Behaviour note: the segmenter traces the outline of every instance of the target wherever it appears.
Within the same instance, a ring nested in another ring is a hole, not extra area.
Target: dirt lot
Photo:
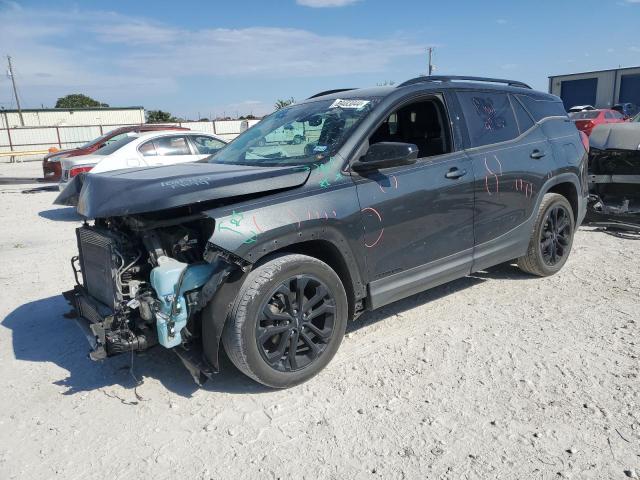
[[[215,380],[199,390],[173,354],[160,347],[133,359],[133,373],[143,382],[135,394],[128,355],[97,364],[87,360],[85,339],[75,325],[63,316],[69,310],[59,293],[74,284],[68,260],[76,252],[74,229],[78,222],[72,209],[53,207],[54,192],[21,193],[32,185],[0,184],[0,400],[0,479],[176,478],[193,479],[317,478],[542,479],[623,479],[640,474],[640,244],[583,229],[578,233],[571,258],[562,273],[548,280],[529,277],[510,266],[497,267],[395,304],[355,321],[335,359],[320,376],[299,388],[270,392],[242,376],[228,363]],[[0,165],[0,183],[5,176],[36,177],[40,166],[34,164]]]

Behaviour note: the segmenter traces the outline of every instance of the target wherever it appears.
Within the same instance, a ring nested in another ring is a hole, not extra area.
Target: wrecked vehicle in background
[[[77,286],[67,294],[92,345],[94,360],[159,344],[174,351],[199,383],[218,369],[218,353],[222,345],[234,365],[249,377],[270,387],[283,388],[309,380],[329,363],[341,343],[349,319],[436,286],[515,258],[523,271],[540,276],[553,275],[563,267],[570,254],[575,230],[585,216],[587,196],[587,147],[558,97],[535,91],[519,81],[437,76],[412,79],[396,87],[337,90],[320,94],[271,114],[209,159],[195,163],[77,175],[55,202],[75,206],[83,217],[95,220],[77,229],[79,253],[73,260]],[[318,135],[306,135],[299,143],[265,145],[265,138],[285,125]]]
[[[590,199],[585,223],[593,225],[616,227],[630,226],[632,231],[640,229],[640,123],[626,123],[599,126],[595,129],[590,138],[589,177]]]

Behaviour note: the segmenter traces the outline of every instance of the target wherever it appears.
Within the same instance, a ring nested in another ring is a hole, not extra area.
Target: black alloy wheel
[[[544,263],[549,266],[555,266],[563,260],[571,245],[572,229],[572,223],[570,214],[566,208],[562,205],[556,205],[548,211],[546,215],[540,237],[540,250]]]
[[[255,330],[256,340],[260,354],[270,367],[281,372],[294,372],[305,368],[321,357],[334,334],[336,302],[326,285],[314,276],[302,274],[290,278],[281,283],[268,298],[260,310]]]

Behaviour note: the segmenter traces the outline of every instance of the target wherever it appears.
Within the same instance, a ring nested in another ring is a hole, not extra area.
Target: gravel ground
[[[22,193],[40,185],[0,184],[0,379],[0,479],[178,478],[199,479],[312,478],[546,479],[555,478],[594,479],[636,478],[640,471],[639,344],[640,244],[584,229],[577,234],[571,258],[562,273],[547,279],[530,278],[511,266],[501,266],[412,297],[354,321],[336,358],[319,376],[304,385],[284,391],[270,391],[245,378],[227,362],[221,374],[199,390],[173,353],[159,348],[133,358],[133,374],[143,382],[135,391],[129,355],[94,364],[86,358],[86,341],[73,322],[63,316],[69,310],[59,293],[74,284],[68,260],[76,251],[74,229],[78,222],[72,209],[52,206],[55,192]],[[38,163],[0,166],[0,178],[38,176]]]

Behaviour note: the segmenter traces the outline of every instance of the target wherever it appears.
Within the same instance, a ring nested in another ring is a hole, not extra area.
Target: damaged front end
[[[77,285],[65,295],[75,309],[77,322],[85,333],[91,346],[90,358],[97,360],[127,352],[142,351],[158,344],[177,353],[199,385],[217,369],[217,350],[213,361],[208,361],[202,353],[202,311],[214,298],[220,286],[232,272],[246,270],[247,266],[232,255],[215,248],[207,242],[214,228],[214,219],[203,217],[161,222],[146,222],[134,217],[118,217],[96,220],[95,225],[85,224],[77,229],[79,255],[72,260]]]
[[[617,224],[630,226],[640,230],[640,151],[618,150],[602,150],[592,149],[590,156],[589,183],[590,193],[586,223],[604,226]]]
[[[589,168],[589,202],[585,224],[614,229],[640,231],[640,124],[613,124],[601,126],[595,129],[590,139]]]

